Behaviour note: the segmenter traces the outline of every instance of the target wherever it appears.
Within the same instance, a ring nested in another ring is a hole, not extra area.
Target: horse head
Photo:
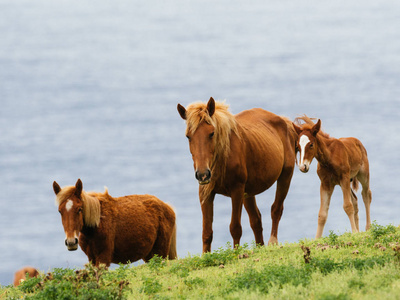
[[[77,180],[73,193],[66,194],[65,197],[60,198],[58,197],[57,198],[59,206],[59,212],[61,215],[62,222],[66,236],[65,243],[69,251],[77,250],[78,246],[78,242],[79,234],[82,229],[84,224],[83,213],[83,202],[81,198],[82,188],[82,183],[80,179]],[[57,182],[53,181],[53,189],[56,195],[59,196],[61,189]]]
[[[311,127],[307,125],[300,127],[293,123],[293,125],[298,135],[297,145],[300,155],[300,159],[298,164],[300,171],[304,173],[308,172],[310,164],[317,153],[317,134],[320,130],[321,126],[321,121],[319,118],[318,122]]]
[[[205,107],[201,107],[193,112],[199,115],[195,124],[191,124],[191,120],[189,120],[188,111],[182,105],[178,104],[177,108],[180,115],[187,123],[186,137],[188,138],[190,151],[192,155],[195,173],[195,177],[201,185],[210,183],[211,177],[211,165],[213,160],[215,149],[214,132],[215,128],[211,123],[211,118],[215,111],[215,100],[211,97]]]

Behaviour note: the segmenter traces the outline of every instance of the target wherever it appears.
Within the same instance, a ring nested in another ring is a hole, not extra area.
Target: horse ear
[[[302,131],[302,129],[293,122],[292,123],[292,124],[297,134],[298,134],[299,136]]]
[[[213,113],[214,115],[215,109],[215,101],[211,96],[207,104],[207,109],[210,117],[212,117]]]
[[[61,187],[59,185],[55,180],[53,183],[53,189],[56,195],[61,191]]]
[[[75,186],[76,187],[75,194],[78,197],[80,197],[82,192],[82,181],[79,179],[78,179]]]
[[[186,120],[186,111],[185,107],[181,106],[183,105],[178,104],[177,107],[177,109],[179,113],[182,118],[182,119]]]
[[[315,135],[316,137],[317,133],[320,131],[321,125],[321,121],[319,118],[317,122],[312,128],[311,131],[314,137]]]

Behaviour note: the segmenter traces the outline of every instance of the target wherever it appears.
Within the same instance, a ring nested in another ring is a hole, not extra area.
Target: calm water
[[[191,158],[184,133],[185,127],[176,110],[177,102],[186,105],[196,100],[226,99],[234,114],[251,107],[260,107],[291,118],[304,113],[322,119],[323,129],[334,137],[357,136],[368,150],[371,167],[372,219],[381,224],[399,224],[400,188],[398,176],[400,139],[398,132],[400,125],[400,1],[337,1],[326,3],[311,1],[252,1],[251,5],[236,1],[118,1],[23,1],[5,0],[0,3],[0,207],[0,285],[10,285],[15,270],[25,265],[32,265],[45,272],[55,267],[81,267],[88,260],[82,251],[68,252],[64,244],[64,235],[51,184],[55,179],[61,186],[72,185],[81,177],[85,189],[100,191],[107,185],[112,196],[151,193],[174,206],[178,217],[178,255],[201,253],[201,215]],[[292,242],[315,236],[319,198],[319,185],[315,161],[309,174],[301,174],[296,168],[280,225],[279,240]],[[220,196],[215,199],[214,250],[231,242],[229,228],[231,205],[229,199]],[[325,235],[331,230],[342,233],[350,230],[349,222],[342,208],[342,193],[337,188],[332,199]],[[276,186],[257,198],[264,222],[264,236],[268,241],[271,225],[270,210]],[[243,242],[251,243],[253,236],[248,224],[248,216],[243,214]],[[360,202],[360,228],[365,227],[365,209]]]

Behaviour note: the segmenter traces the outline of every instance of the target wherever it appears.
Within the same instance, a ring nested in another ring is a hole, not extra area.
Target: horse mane
[[[83,203],[83,216],[85,225],[91,227],[98,227],[100,222],[101,213],[100,200],[98,199],[106,199],[111,198],[108,193],[108,189],[106,187],[104,193],[92,192],[86,192],[82,190],[81,195],[81,199]],[[56,196],[56,205],[60,205],[69,199],[74,195],[76,188],[75,186],[69,186],[62,188],[60,192]]]
[[[316,124],[312,121],[318,119],[316,118],[310,118],[305,114],[301,116],[295,118],[294,122],[300,127],[302,131],[305,130],[309,130]],[[326,138],[331,138],[330,135],[325,132],[321,130],[317,133]]]
[[[227,159],[230,153],[230,137],[232,130],[240,139],[240,134],[238,130],[237,123],[233,114],[229,110],[229,105],[221,101],[215,101],[215,113],[210,118],[207,108],[207,104],[200,102],[196,102],[189,105],[186,109],[186,123],[187,125],[186,134],[190,133],[194,133],[199,126],[203,121],[213,126],[214,128],[214,138],[213,140],[215,148],[214,156],[213,157],[210,168],[212,173],[219,176],[214,176],[214,178],[222,177],[223,179]],[[209,184],[202,186],[202,191],[206,193],[211,192],[215,184],[212,179],[213,184]]]

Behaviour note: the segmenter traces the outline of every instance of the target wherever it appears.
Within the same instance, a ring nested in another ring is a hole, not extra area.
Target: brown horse
[[[14,277],[14,286],[16,287],[20,285],[21,283],[22,282],[27,279],[27,277],[31,278],[39,276],[39,274],[38,270],[32,267],[28,266],[27,266],[15,272]]]
[[[298,134],[298,147],[300,152],[299,169],[304,173],[308,172],[311,163],[314,157],[318,160],[317,172],[321,182],[320,193],[321,203],[318,218],[318,225],[316,238],[321,237],[327,219],[331,196],[336,185],[340,185],[343,193],[344,202],[343,207],[350,221],[352,232],[359,232],[358,203],[355,193],[358,188],[359,181],[362,186],[362,197],[365,205],[366,213],[366,231],[371,227],[370,213],[371,193],[369,186],[369,164],[366,150],[361,142],[357,139],[352,137],[336,139],[321,131],[321,119],[315,125],[309,117],[305,116],[299,117],[295,121],[299,126],[293,124]],[[301,125],[301,121],[306,122]]]
[[[78,244],[88,257],[89,261],[97,266],[103,262],[107,267],[112,263],[128,263],[142,259],[146,262],[156,254],[162,257],[172,259],[176,259],[176,232],[175,213],[171,207],[154,196],[148,195],[133,195],[116,198],[111,197],[106,189],[105,193],[85,192],[82,188],[82,183],[79,178],[75,185],[62,188],[54,181],[53,188],[56,195],[56,203],[59,208],[66,237],[65,243],[69,251],[78,249]]]
[[[230,113],[226,104],[222,102],[216,102],[211,97],[207,104],[199,102],[191,104],[185,109],[182,105],[178,104],[177,108],[180,115],[186,122],[187,126],[186,133],[194,164],[195,176],[199,183],[199,195],[203,218],[203,252],[211,251],[213,212],[213,202],[216,194],[221,194],[232,198],[232,211],[230,229],[233,240],[234,246],[239,245],[242,233],[241,216],[243,203],[248,213],[251,227],[254,233],[256,243],[263,245],[262,224],[261,215],[256,203],[255,196],[267,189],[277,182],[277,187],[275,200],[271,208],[272,227],[269,244],[278,243],[277,235],[279,222],[283,211],[283,202],[288,192],[295,164],[295,141],[297,136],[290,121],[259,108],[244,111],[234,116]]]

